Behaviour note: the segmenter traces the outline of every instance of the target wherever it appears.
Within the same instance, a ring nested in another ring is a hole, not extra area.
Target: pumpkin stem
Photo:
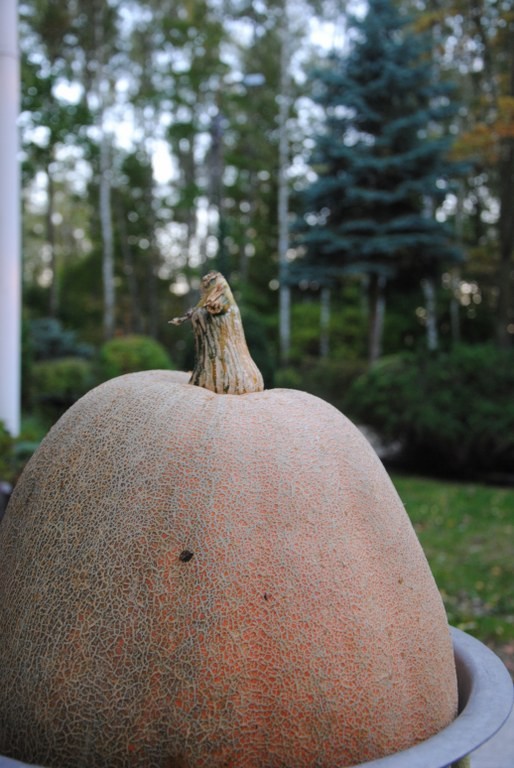
[[[261,374],[250,355],[246,342],[239,309],[227,281],[219,272],[210,272],[201,279],[201,296],[198,304],[183,316],[174,319],[169,322],[178,325],[188,320],[192,322],[195,339],[195,364],[189,383],[203,387],[219,394],[243,394],[262,391],[264,387]]]

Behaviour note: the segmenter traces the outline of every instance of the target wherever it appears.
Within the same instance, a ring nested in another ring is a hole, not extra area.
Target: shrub
[[[2,422],[0,422],[0,481],[5,481],[10,482],[12,478],[13,468],[13,451],[14,441]]]
[[[94,351],[92,346],[78,341],[75,331],[65,330],[60,321],[54,318],[41,318],[33,320],[24,317],[22,328],[23,353],[22,362],[22,387],[23,405],[25,409],[31,411],[41,403],[41,396],[48,402],[51,397],[52,386],[60,398],[59,391],[62,387],[54,381],[59,374],[52,373],[52,367],[48,368],[40,365],[45,361],[57,361],[81,358],[88,360],[93,357]],[[63,383],[64,389],[69,385],[67,371],[63,371],[66,379]],[[59,370],[64,367],[59,362],[57,368]],[[52,420],[55,414],[47,414]],[[77,374],[73,374],[73,378],[77,378]],[[92,385],[89,381],[88,387]]]
[[[514,465],[514,354],[510,351],[502,351],[490,346],[459,346],[452,351],[435,355],[407,354],[384,360],[352,384],[345,401],[345,408],[352,418],[374,428],[387,440],[400,440],[404,446],[404,459],[417,470],[435,471],[458,476],[469,476],[478,473],[511,472]]]
[[[275,363],[270,345],[267,336],[267,328],[260,316],[257,312],[246,307],[242,313],[242,319],[244,327],[245,335],[249,350],[254,361],[262,374],[264,382],[266,388],[272,388],[274,384]]]
[[[29,431],[25,429],[23,424],[22,432],[18,438],[13,438],[7,430],[2,422],[0,422],[0,519],[3,512],[2,504],[6,504],[6,493],[10,487],[14,485],[18,478],[24,466],[37,447],[44,432],[37,439],[33,439]]]
[[[41,410],[50,420],[54,421],[78,399],[96,384],[93,363],[82,358],[70,357],[54,360],[47,360],[38,362],[33,365],[31,377],[32,395],[32,400],[37,408]]]
[[[100,372],[102,379],[109,379],[123,374],[140,371],[158,369],[172,369],[173,367],[170,357],[164,347],[153,338],[141,335],[130,335],[113,339],[105,343],[100,350]]]
[[[301,365],[283,368],[278,370],[275,375],[275,386],[302,390],[322,398],[334,406],[344,411],[346,393],[350,386],[352,381],[362,374],[366,364],[361,361],[331,358],[324,360],[317,358],[306,358]]]
[[[339,293],[334,291],[331,302],[329,326],[329,338],[330,356],[337,361],[355,360],[366,355],[366,315],[362,312],[361,301],[355,290],[355,285],[351,285]],[[293,303],[291,310],[291,348],[289,357],[293,364],[302,364],[306,358],[317,358],[320,353],[321,338],[320,315],[320,299],[311,299]]]
[[[302,390],[302,376],[299,370],[292,366],[280,368],[275,372],[274,381],[276,388],[285,388]]]
[[[75,331],[65,330],[59,320],[52,318],[40,318],[31,322],[29,332],[31,352],[36,360],[43,360],[76,357],[92,358],[93,348],[89,345],[78,341]]]

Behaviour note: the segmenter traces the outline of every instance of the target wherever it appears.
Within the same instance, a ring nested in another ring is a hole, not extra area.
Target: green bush
[[[75,331],[65,330],[60,321],[54,318],[40,318],[30,321],[26,315],[23,319],[22,330],[22,399],[24,410],[31,411],[38,406],[41,400],[40,395],[42,386],[46,396],[47,382],[51,390],[54,384],[50,381],[56,376],[45,369],[37,368],[45,361],[56,361],[82,358],[89,361],[93,356],[94,350],[92,346],[79,341]],[[64,386],[68,386],[69,375],[65,377]],[[57,392],[61,386],[57,383]],[[90,381],[87,386],[92,386]]]
[[[255,363],[263,376],[264,384],[266,388],[272,388],[274,385],[275,363],[271,348],[267,338],[267,329],[263,321],[257,312],[246,307],[242,313],[245,336],[250,353]]]
[[[12,482],[13,466],[13,453],[14,441],[2,422],[0,422],[0,481]]]
[[[292,366],[280,368],[275,372],[274,381],[276,388],[282,388],[302,390],[302,375],[298,369]]]
[[[139,335],[131,335],[113,339],[105,343],[100,350],[100,376],[104,380],[128,373],[147,370],[162,369],[170,369],[174,367],[166,350],[161,344],[150,337]]]
[[[460,346],[450,352],[435,354],[406,354],[383,360],[352,384],[345,400],[346,411],[355,420],[374,428],[387,440],[398,440],[404,445],[404,457],[415,469],[427,472],[435,471],[457,476],[472,476],[478,473],[492,473],[513,472],[514,458],[514,353],[489,346]]]
[[[346,393],[354,380],[363,373],[366,364],[361,361],[329,358],[325,360],[317,358],[306,358],[301,365],[287,367],[279,369],[275,375],[275,386],[302,390],[321,398],[325,400],[340,410],[344,410]]]
[[[60,321],[54,318],[40,318],[30,322],[29,334],[31,351],[36,360],[42,360],[78,357],[91,358],[93,354],[93,348],[89,345],[78,341],[76,332],[64,329]]]
[[[46,360],[35,363],[32,368],[31,378],[32,394],[32,401],[35,405],[49,420],[54,421],[77,400],[96,384],[93,363],[82,358],[69,357],[55,360]]]
[[[330,357],[336,360],[356,360],[365,356],[367,334],[365,313],[362,312],[361,300],[356,291],[356,286],[352,284],[340,293],[334,291],[331,301],[329,327],[329,339]],[[289,358],[294,365],[301,365],[305,359],[319,358],[321,342],[320,312],[321,310],[319,297],[305,297],[303,301],[293,302],[291,309],[291,346]]]
[[[21,433],[18,438],[13,438],[7,430],[2,422],[0,422],[0,482],[5,482],[13,486],[16,482],[26,463],[37,448],[41,439],[44,435],[44,431],[35,437],[32,432],[23,425]],[[1,500],[0,502],[0,513],[1,511]]]

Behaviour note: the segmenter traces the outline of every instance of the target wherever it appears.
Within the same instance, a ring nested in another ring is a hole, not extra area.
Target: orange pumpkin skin
[[[146,768],[316,768],[352,765],[409,747],[445,727],[456,715],[457,693],[453,653],[444,609],[420,545],[388,476],[368,443],[347,419],[325,402],[302,392],[281,389],[239,396],[221,395],[177,381],[174,373],[155,371],[117,377],[87,394],[60,419],[25,469],[0,528],[0,753],[51,766],[140,766]]]

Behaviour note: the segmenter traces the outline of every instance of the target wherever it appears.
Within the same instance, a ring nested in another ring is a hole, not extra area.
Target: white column
[[[290,338],[291,289],[288,279],[288,266],[287,255],[289,247],[289,183],[287,175],[289,164],[289,142],[287,128],[287,121],[291,105],[291,84],[290,67],[291,47],[289,23],[289,7],[288,0],[283,0],[283,17],[281,35],[279,113],[278,117],[279,137],[278,220],[279,294],[279,325],[280,361],[284,366],[288,362],[290,350]]]
[[[17,0],[0,0],[0,419],[13,436],[19,435],[20,425],[21,337],[21,256],[20,193],[17,120],[19,111],[19,59],[17,39]]]

